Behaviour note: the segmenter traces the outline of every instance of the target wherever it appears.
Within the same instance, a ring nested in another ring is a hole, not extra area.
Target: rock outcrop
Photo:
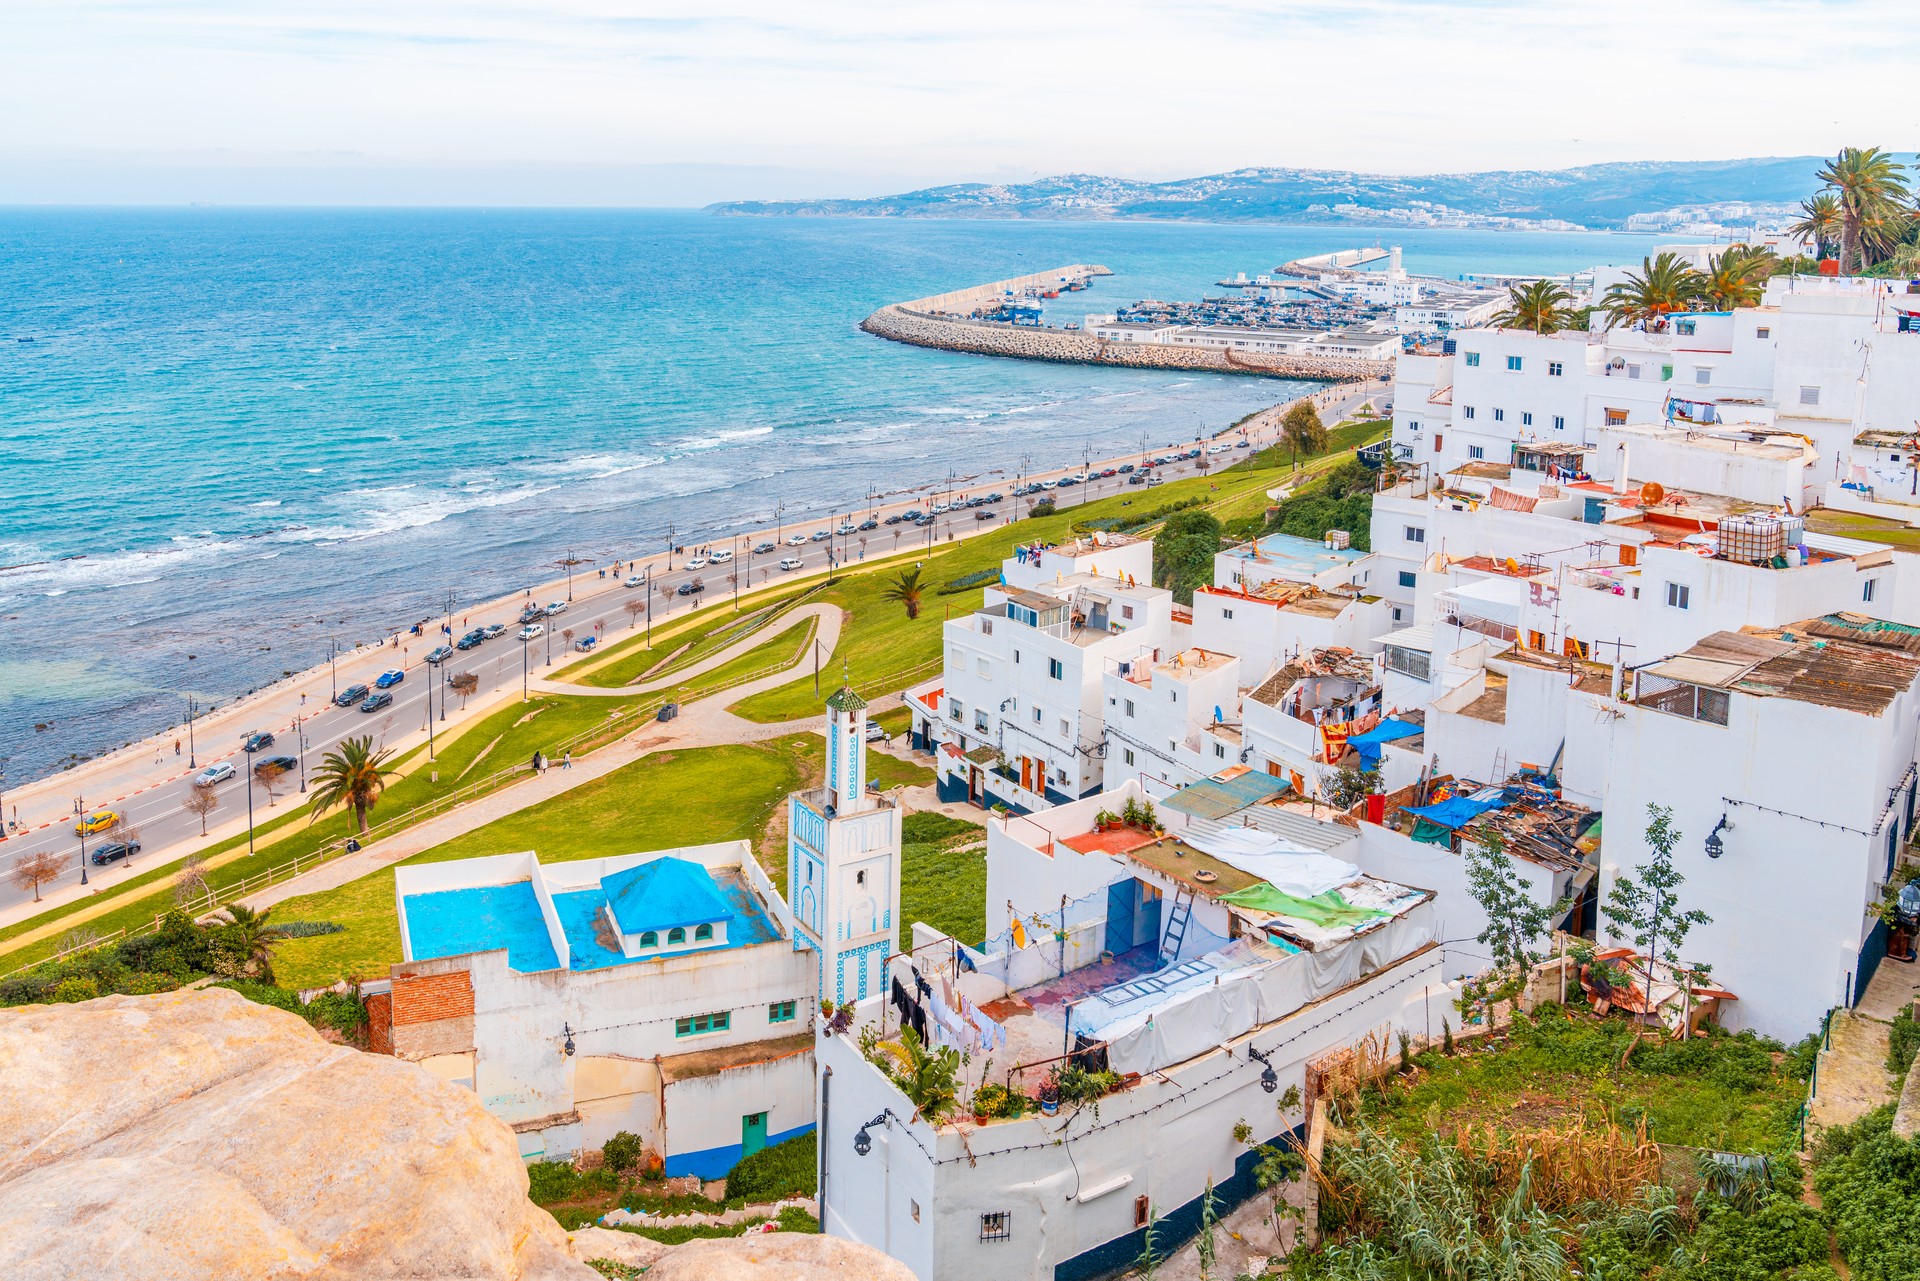
[[[831,1237],[777,1232],[730,1238],[689,1241],[666,1252],[647,1270],[646,1281],[854,1281],[914,1281],[914,1274],[905,1265],[865,1246]]]

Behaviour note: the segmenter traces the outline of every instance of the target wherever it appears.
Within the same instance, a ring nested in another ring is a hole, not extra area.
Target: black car
[[[887,525],[894,525],[899,523],[906,518],[899,514],[894,514],[886,517],[883,523]]]
[[[1140,485],[1146,483],[1149,475],[1147,472],[1137,472],[1130,476],[1127,483],[1130,485]]]
[[[870,531],[879,528],[880,522],[870,517],[857,526],[858,531]]]
[[[754,547],[752,551],[754,555],[769,553],[776,550],[776,544],[772,542],[761,542]]]
[[[477,629],[463,636],[456,644],[456,648],[462,651],[473,649],[483,643],[486,638],[485,630]]]
[[[544,608],[535,604],[527,604],[518,619],[523,624],[544,618],[545,614]]]
[[[94,865],[99,866],[122,860],[140,852],[142,847],[138,840],[122,842],[118,841],[105,843],[91,851],[90,860]]]
[[[978,521],[988,521],[996,518],[996,513],[989,509],[983,509],[975,512],[975,519]]]
[[[370,691],[368,686],[364,684],[354,684],[340,691],[334,700],[335,704],[340,707],[348,707],[364,699]]]
[[[242,749],[250,753],[259,751],[272,745],[275,740],[271,732],[262,731],[246,735]]]
[[[363,701],[360,706],[360,711],[364,713],[376,712],[392,705],[393,697],[389,691],[379,691],[372,694]]]
[[[256,771],[267,770],[277,774],[285,774],[297,771],[299,763],[294,756],[279,755],[266,758],[256,763],[254,767]]]
[[[1123,474],[1131,473],[1135,470],[1135,466],[1130,463],[1119,466],[1118,471]]]
[[[696,578],[688,582],[683,583],[676,589],[676,595],[687,596],[703,592],[705,588],[701,579]]]

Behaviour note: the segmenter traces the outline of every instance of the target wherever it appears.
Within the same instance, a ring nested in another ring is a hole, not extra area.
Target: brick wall
[[[392,1026],[392,999],[389,993],[367,994],[365,1001],[369,1018],[368,1047],[370,1052],[391,1055],[393,1051]]]
[[[463,970],[450,973],[415,975],[397,975],[392,979],[391,1024],[395,1028],[452,1018],[470,1018],[474,1012],[474,996],[469,972]]]

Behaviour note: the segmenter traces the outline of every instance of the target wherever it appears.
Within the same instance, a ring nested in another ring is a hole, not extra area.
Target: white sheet
[[[1185,838],[1190,845],[1230,866],[1271,883],[1284,892],[1308,899],[1353,881],[1360,875],[1360,869],[1355,865],[1253,828],[1227,828],[1211,833],[1190,833]]]

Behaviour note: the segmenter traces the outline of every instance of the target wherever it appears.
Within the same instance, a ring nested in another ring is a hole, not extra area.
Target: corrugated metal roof
[[[1357,830],[1335,823],[1316,819],[1273,805],[1256,805],[1243,810],[1222,821],[1194,818],[1191,825],[1192,830],[1204,833],[1232,827],[1245,826],[1269,833],[1307,848],[1328,852],[1334,851],[1359,839]]]
[[[1287,790],[1290,785],[1285,779],[1250,771],[1229,779],[1204,779],[1179,790],[1160,803],[1163,807],[1201,818],[1219,819]]]

